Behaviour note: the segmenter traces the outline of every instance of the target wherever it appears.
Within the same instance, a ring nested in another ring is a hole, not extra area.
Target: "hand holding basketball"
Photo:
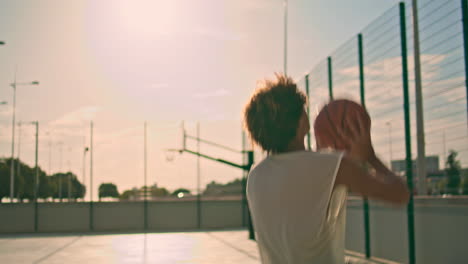
[[[345,151],[351,158],[363,161],[367,161],[374,156],[374,151],[372,146],[370,132],[371,120],[366,110],[359,104],[350,100],[341,99],[332,101],[323,107],[316,119],[314,125],[314,130],[318,149],[328,148]]]
[[[375,154],[371,141],[371,137],[369,129],[367,128],[362,119],[358,118],[360,119],[354,120],[347,119],[345,129],[342,130],[338,127],[338,132],[342,141],[346,143],[347,149],[347,154],[352,158],[361,161],[367,161],[371,159]]]

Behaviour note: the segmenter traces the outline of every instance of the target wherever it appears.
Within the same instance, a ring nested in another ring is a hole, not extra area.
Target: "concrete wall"
[[[415,198],[415,227],[416,255],[417,263],[466,263],[465,255],[468,248],[468,197],[442,199],[432,198]],[[408,232],[406,208],[394,208],[370,202],[370,225],[371,255],[377,257],[406,263],[408,259]],[[37,208],[38,222],[38,232],[90,232],[90,203],[39,203]],[[144,202],[101,202],[93,204],[93,219],[94,231],[144,231]],[[171,231],[196,230],[198,226],[197,201],[160,201],[158,202],[148,202],[148,231]],[[201,208],[201,229],[212,229],[238,228],[242,227],[242,206],[241,201],[202,201]],[[34,204],[0,204],[0,233],[25,233],[34,232],[34,224],[35,208]],[[347,249],[364,253],[364,229],[362,199],[348,199],[346,245]]]
[[[24,232],[34,232],[34,204],[30,203],[25,204],[0,204],[0,233],[13,232],[11,233]]]
[[[38,203],[38,229],[41,232],[80,232],[89,230],[89,205],[86,203]],[[24,220],[18,216],[17,221],[21,220]],[[34,211],[34,205],[31,210]],[[1,228],[0,231],[4,231]]]
[[[148,203],[149,206],[148,211],[148,219],[149,229],[157,231],[178,230],[193,230],[197,228],[197,208],[196,201],[179,202],[175,201],[163,201],[165,202]]]
[[[441,198],[420,197],[415,199],[415,209],[414,213],[416,257],[417,263],[467,263],[468,237],[468,197],[464,197],[440,199]],[[371,202],[370,207],[370,227],[371,255],[373,256],[406,263],[408,262],[408,229],[406,208],[394,208]],[[348,249],[364,253],[364,232],[362,201],[358,199],[349,199],[348,204],[348,212],[346,245]]]
[[[90,218],[91,212],[89,203],[38,203],[38,232],[83,232],[90,231]],[[144,202],[94,202],[92,211],[93,231],[144,231]],[[196,201],[166,201],[152,202],[148,201],[147,205],[148,223],[148,231],[167,231],[196,230],[198,226],[198,210]],[[200,209],[201,214],[199,226],[203,229],[217,229],[242,228],[242,205],[240,201],[202,201]],[[0,204],[0,233],[21,233],[34,232],[34,223],[35,207],[33,203],[23,204]]]

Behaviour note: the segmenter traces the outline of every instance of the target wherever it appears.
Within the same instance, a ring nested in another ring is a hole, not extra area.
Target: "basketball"
[[[346,150],[347,148],[346,144],[342,141],[338,135],[338,128],[345,133],[350,130],[349,129],[347,124],[350,123],[362,121],[370,133],[370,128],[371,122],[370,117],[366,110],[359,104],[353,101],[345,99],[340,99],[338,100],[334,100],[325,105],[320,111],[315,120],[314,125],[314,131],[318,149],[330,148],[338,150]]]

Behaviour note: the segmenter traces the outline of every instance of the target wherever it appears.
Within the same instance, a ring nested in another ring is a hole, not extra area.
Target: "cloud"
[[[192,34],[204,37],[212,38],[217,40],[228,41],[236,41],[240,40],[244,38],[244,35],[236,32],[229,32],[228,30],[224,29],[219,29],[211,27],[204,27],[198,26],[191,30]]]
[[[457,73],[457,69],[446,67],[447,63],[454,60],[458,54],[446,53],[448,54],[425,54],[421,55],[426,139],[428,154],[438,154],[437,148],[430,144],[446,130],[447,138],[456,138],[467,134],[466,125],[466,113],[464,79],[463,73],[456,75],[447,73],[452,72]],[[404,156],[404,125],[401,56],[382,58],[364,66],[365,74],[366,105],[373,119],[372,134],[377,151],[388,155],[388,146],[389,126],[385,124],[389,121],[392,128],[393,151]],[[345,97],[359,100],[360,94],[359,69],[358,64],[346,67],[335,68],[333,74],[333,92],[335,98]],[[316,109],[321,109],[317,107],[328,101],[328,84],[325,71],[321,71],[320,82],[310,79],[311,121],[313,121]],[[416,137],[415,102],[414,95],[414,59],[409,55],[408,60],[411,121],[411,131],[413,138],[412,144],[415,151]]]
[[[50,133],[56,140],[60,140],[61,137],[67,137],[67,138],[80,136],[79,137],[83,137],[85,126],[90,121],[96,118],[96,114],[100,111],[98,106],[85,106],[78,109],[65,114],[57,119],[49,122],[46,124],[41,124],[41,130],[46,132],[42,134],[47,137]]]
[[[283,5],[284,1],[280,1],[262,0],[254,0],[256,1],[248,0],[243,0],[241,4],[242,7],[249,10],[262,10],[274,7],[283,7]]]
[[[149,86],[149,87],[155,90],[164,89],[168,88],[169,86],[169,84],[167,83],[154,83]]]
[[[13,111],[12,107],[8,107],[8,105],[0,105],[0,118],[11,118],[12,116]]]
[[[95,106],[86,106],[78,109],[74,111],[68,113],[57,119],[53,121],[49,122],[49,125],[56,127],[74,127],[78,125],[81,126],[85,121],[89,121],[95,118],[96,114],[99,110],[99,107]]]
[[[231,92],[225,89],[220,89],[216,90],[207,92],[194,94],[193,97],[198,98],[202,98],[202,99],[206,98],[221,97],[227,96],[231,94]]]

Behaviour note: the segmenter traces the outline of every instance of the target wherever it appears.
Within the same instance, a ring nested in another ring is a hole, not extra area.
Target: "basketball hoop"
[[[175,157],[175,155],[178,151],[181,155],[183,151],[184,150],[170,149],[166,149],[164,152],[166,161],[169,162],[170,162],[174,161]]]
[[[172,162],[174,160],[175,156],[174,152],[172,151],[167,151],[166,149],[165,154],[165,158],[167,162]]]
[[[167,162],[171,162],[174,161],[174,152],[168,152],[170,151],[166,152],[166,160]]]

